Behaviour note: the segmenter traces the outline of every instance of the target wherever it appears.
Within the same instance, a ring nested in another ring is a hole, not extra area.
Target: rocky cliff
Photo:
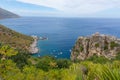
[[[78,40],[77,40],[75,45],[72,50],[71,54],[71,58],[73,61],[76,60],[84,60],[94,55],[101,56],[103,56],[109,59],[111,59],[115,57],[118,52],[120,52],[120,39],[116,38],[117,37],[101,34],[99,34],[98,32],[90,36],[84,37],[79,37]]]

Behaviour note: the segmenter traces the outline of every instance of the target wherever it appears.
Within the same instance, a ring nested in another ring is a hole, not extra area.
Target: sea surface
[[[70,58],[70,54],[71,50],[75,43],[75,42],[79,36],[87,36],[92,34],[96,32],[101,32],[99,33],[113,35],[119,37],[120,37],[120,19],[116,19],[94,18],[61,18],[43,17],[21,17],[23,18],[9,19],[0,20],[0,24],[2,24],[12,29],[27,35],[36,35],[40,37],[45,37],[49,39],[47,40],[39,40],[37,46],[39,47],[40,51],[39,53],[32,55],[35,56],[40,56],[51,55],[56,57],[57,58]]]

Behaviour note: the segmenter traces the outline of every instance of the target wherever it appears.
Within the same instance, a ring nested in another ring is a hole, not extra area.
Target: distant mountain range
[[[11,12],[4,9],[0,8],[0,19],[11,18],[19,18],[20,16]]]

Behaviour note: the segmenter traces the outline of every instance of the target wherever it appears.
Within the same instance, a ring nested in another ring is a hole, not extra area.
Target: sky
[[[21,16],[40,16],[57,17],[100,17],[107,18],[105,17],[110,18],[120,18],[120,0],[0,0],[0,7],[15,13]]]

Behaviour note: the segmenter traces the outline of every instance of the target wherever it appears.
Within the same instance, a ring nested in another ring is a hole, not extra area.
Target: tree
[[[31,63],[27,60],[29,59],[29,54],[21,52],[20,52],[16,55],[9,58],[12,59],[16,64],[18,68],[23,69],[23,68],[25,65],[29,65]]]
[[[0,47],[0,55],[3,57],[1,59],[3,60],[8,58],[9,57],[10,57],[17,54],[19,52],[7,45],[4,45]]]
[[[20,68],[17,68],[15,63],[11,60],[0,60],[0,76],[2,79],[3,80],[23,80],[24,76],[19,69]]]
[[[47,70],[55,68],[57,67],[56,63],[56,59],[53,57],[49,56],[45,56],[40,58],[39,57],[39,61],[36,65],[36,67],[41,69],[45,71],[49,71]]]
[[[70,60],[66,59],[59,59],[58,58],[57,63],[58,68],[70,68],[68,67],[72,64]]]

